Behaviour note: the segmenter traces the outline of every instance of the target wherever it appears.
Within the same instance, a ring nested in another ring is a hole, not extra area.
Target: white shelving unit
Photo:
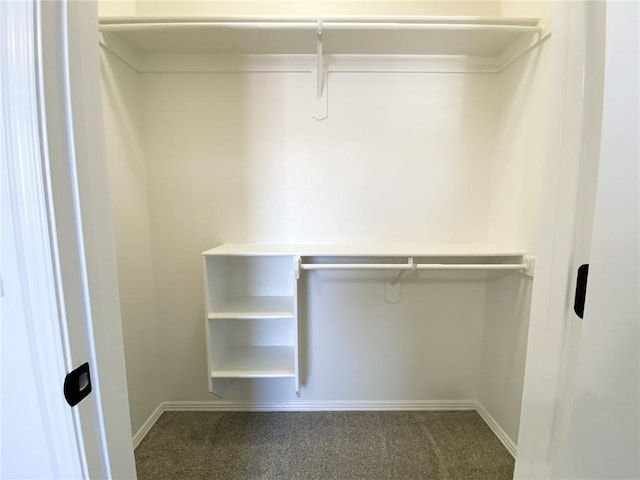
[[[498,257],[521,256],[525,254],[524,250],[507,245],[494,245],[483,243],[444,243],[414,244],[408,243],[396,244],[392,243],[378,244],[349,245],[281,244],[229,244],[221,245],[206,251],[201,255],[208,256],[228,256],[232,257],[255,256],[263,257],[276,256],[325,257],[478,257]]]
[[[213,250],[204,253],[205,262],[206,306],[206,327],[210,391],[219,395],[223,394],[230,379],[294,377],[295,390],[299,392],[297,318],[297,291],[294,273],[296,263],[292,255],[229,255]]]
[[[315,93],[311,116],[320,121],[328,116],[328,73],[333,72],[360,72],[383,71],[408,72],[459,72],[498,73],[549,37],[541,20],[536,18],[476,17],[410,17],[293,18],[275,18],[269,19],[235,18],[161,19],[132,17],[100,19],[101,46],[109,50],[138,72],[308,72],[312,74]]]
[[[211,373],[211,378],[262,378],[295,377],[294,361],[295,357],[295,348],[288,346],[253,346],[249,347],[236,347],[229,349],[223,360]]]
[[[276,245],[224,244],[204,252],[207,312],[206,319],[207,344],[211,392],[222,396],[229,380],[236,379],[294,377],[296,393],[300,393],[298,338],[298,311],[297,282],[303,270],[375,270],[398,271],[387,280],[385,295],[390,302],[399,295],[399,283],[406,270],[452,270],[517,271],[533,275],[533,260],[519,249],[499,248],[479,244],[385,245],[352,246],[314,245]]]
[[[208,319],[214,319],[234,318],[243,319],[280,318],[294,317],[294,298],[291,296],[252,296],[247,297],[233,297],[229,298],[215,311],[209,312]]]
[[[516,42],[529,35],[544,35],[544,27],[538,18],[476,17],[399,17],[293,18],[277,17],[269,18],[166,18],[162,19],[130,17],[100,18],[100,32],[112,34],[139,55],[204,55],[317,54],[317,37],[322,36],[323,53],[329,55],[449,55],[494,58],[501,56]]]

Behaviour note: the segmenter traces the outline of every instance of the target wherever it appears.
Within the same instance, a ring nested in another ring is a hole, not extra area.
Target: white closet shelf
[[[291,318],[294,314],[294,301],[292,296],[247,296],[245,297],[232,297],[225,299],[223,303],[213,311],[208,314],[208,319],[252,319],[275,318]]]
[[[235,62],[227,59],[212,61],[210,57],[249,56],[325,56],[328,70],[346,71],[367,69],[371,67],[351,60],[341,64],[338,57],[369,56],[404,57],[402,68],[407,68],[406,58],[438,58],[439,68],[462,68],[460,63],[454,67],[442,59],[464,59],[470,70],[498,71],[547,37],[544,26],[539,18],[477,17],[404,17],[286,18],[252,18],[246,17],[224,18],[157,18],[135,17],[101,18],[99,27],[103,37],[101,43],[139,71],[222,71],[278,68],[275,64],[266,65],[259,60],[254,68],[246,65],[255,61]],[[280,66],[286,70],[309,71],[302,61],[296,65]]]
[[[224,244],[203,252],[204,257],[227,256],[290,256],[298,259],[298,270],[295,275],[299,277],[299,270],[447,270],[470,271],[474,270],[495,271],[520,271],[533,277],[535,259],[521,250],[510,248],[498,248],[484,244],[391,244],[369,245],[290,245]],[[217,313],[215,318],[228,318]]]
[[[306,19],[212,18],[162,19],[126,17],[122,18],[104,18],[100,20],[100,31],[115,33],[136,52],[146,54],[316,54],[316,33],[320,27],[323,36],[324,54],[465,55],[488,57],[498,56],[523,35],[544,33],[538,18],[426,17],[344,18]]]
[[[291,377],[295,376],[295,352],[293,346],[250,346],[246,347],[230,347],[221,361],[211,372],[211,378],[258,378]]]
[[[279,244],[223,244],[203,252],[203,256],[289,256],[312,257],[513,257],[524,256],[526,252],[522,249],[485,244],[473,243],[433,243],[431,244],[377,244],[353,245],[293,244],[289,245]]]

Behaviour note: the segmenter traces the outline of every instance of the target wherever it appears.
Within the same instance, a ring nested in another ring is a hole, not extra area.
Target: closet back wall
[[[206,387],[200,252],[222,242],[288,243],[481,242],[487,238],[490,194],[491,156],[494,134],[494,77],[489,75],[415,74],[331,74],[329,80],[329,119],[319,122],[311,118],[309,104],[314,79],[308,74],[282,73],[244,74],[143,74],[144,98],[142,123],[147,167],[157,308],[162,341],[163,369],[170,400],[211,400]],[[352,361],[363,361],[362,346],[351,344]],[[407,365],[398,359],[388,358],[399,372]],[[417,352],[415,363],[425,364]],[[397,398],[398,392],[389,391],[390,398]],[[364,326],[362,344],[368,340]],[[331,344],[323,348],[331,356]]]
[[[311,118],[309,104],[313,90],[309,75],[297,73],[242,73],[234,74],[143,74],[144,92],[143,128],[150,194],[152,238],[165,246],[159,259],[187,253],[188,239],[210,242],[303,243],[446,242],[484,242],[487,238],[490,194],[491,158],[495,135],[494,78],[488,75],[416,74],[331,74],[329,84],[329,119],[319,122]],[[181,236],[167,235],[179,229]]]
[[[98,0],[100,17],[117,16],[132,16],[136,15],[157,18],[249,16],[261,16],[278,15],[301,16],[309,15],[319,17],[357,15],[398,15],[453,16],[457,15],[468,16],[500,16],[501,2],[497,0],[431,0],[427,1],[401,0],[384,1],[376,0],[282,0],[274,1],[252,0]]]

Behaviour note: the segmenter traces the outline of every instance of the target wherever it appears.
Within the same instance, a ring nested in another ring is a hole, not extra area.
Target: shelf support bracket
[[[321,98],[323,91],[323,54],[322,31],[322,20],[318,20],[318,23],[316,35],[316,51],[317,57],[316,61],[317,79],[317,92],[316,94],[317,98]]]
[[[328,117],[328,100],[327,91],[328,87],[327,82],[327,69],[325,68],[323,54],[323,42],[322,35],[323,24],[322,20],[318,20],[316,35],[316,56],[315,75],[315,87],[316,91],[313,101],[313,110],[312,117],[317,120],[322,120]]]
[[[525,255],[523,259],[524,263],[525,266],[523,270],[523,274],[529,277],[533,278],[535,273],[535,257],[530,255]]]
[[[220,398],[224,398],[224,395],[230,387],[231,381],[230,379],[222,379],[218,378],[214,379],[210,379],[211,385],[211,391],[216,397]]]
[[[294,265],[295,275],[295,279],[298,280],[300,279],[300,275],[301,269],[302,260],[300,256],[296,256],[295,258],[294,256]]]
[[[385,301],[389,303],[395,303],[399,302],[401,293],[401,285],[400,281],[406,272],[409,271],[413,272],[417,271],[417,264],[414,263],[414,257],[408,257],[408,265],[411,269],[405,269],[399,270],[396,274],[392,271],[387,271],[387,280],[385,283]]]
[[[403,276],[407,271],[408,270],[400,270],[393,279],[389,282],[391,285],[395,285],[399,283],[399,282]],[[409,256],[408,260],[408,264],[411,268],[411,271],[415,271],[417,269],[417,265],[414,262],[414,258]]]
[[[542,21],[538,21],[537,30],[534,34],[528,36],[524,36],[509,47],[502,55],[497,58],[498,61],[495,73],[501,72],[511,65],[523,56],[540,45],[551,37],[551,31],[548,31],[546,27]]]

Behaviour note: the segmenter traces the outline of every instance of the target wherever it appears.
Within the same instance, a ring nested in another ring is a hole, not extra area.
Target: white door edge
[[[594,160],[584,153],[585,135],[593,135],[593,115],[599,115],[601,111],[590,103],[601,101],[601,96],[585,95],[585,75],[602,75],[594,70],[602,67],[592,60],[593,46],[602,42],[601,33],[590,28],[588,21],[598,15],[599,5],[595,2],[556,2],[553,6],[554,32],[552,48],[551,104],[548,131],[548,151],[545,168],[546,177],[538,242],[536,273],[532,294],[532,303],[517,458],[514,479],[533,479],[550,478],[554,445],[565,399],[571,394],[567,384],[571,360],[571,319],[576,267],[579,255],[580,230],[591,223],[580,218],[594,213],[583,211],[585,184],[595,180],[588,176],[596,171],[585,164]]]

